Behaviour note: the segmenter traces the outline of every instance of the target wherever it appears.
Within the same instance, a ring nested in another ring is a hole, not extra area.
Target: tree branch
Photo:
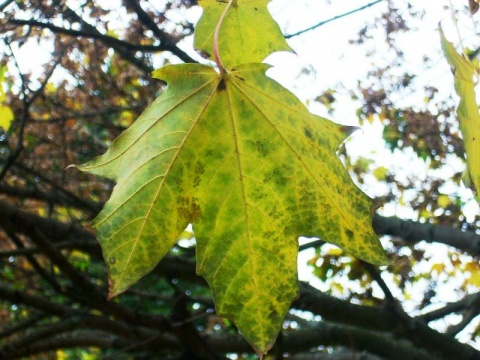
[[[171,52],[177,56],[182,60],[187,63],[195,63],[196,61],[183,51],[177,47],[176,43],[164,32],[160,29],[157,25],[143,9],[140,4],[137,0],[126,0],[127,6],[131,6],[137,15],[139,20],[150,30],[153,32],[156,37],[160,40],[162,45],[164,49]]]
[[[480,306],[480,293],[475,293],[465,297],[461,300],[453,303],[449,303],[443,307],[429,312],[418,316],[415,318],[427,323],[439,319],[448,315],[452,313],[457,313],[465,310],[470,307],[474,307],[476,308]]]
[[[411,220],[403,220],[396,217],[386,217],[375,214],[373,221],[373,229],[379,235],[387,235],[401,237],[410,245],[423,241],[430,243],[438,243],[450,246],[474,256],[480,256],[480,236],[474,232],[461,231],[461,229],[435,224],[418,223]],[[314,240],[299,247],[300,251],[304,250],[308,248],[322,246],[325,242],[322,240]]]
[[[70,193],[66,194],[65,192],[61,193],[57,192],[44,192],[36,187],[28,188],[20,188],[7,185],[0,185],[0,193],[16,198],[15,197],[22,199],[32,199],[44,201],[48,203],[70,207],[90,213],[96,214],[101,210],[102,206],[101,204],[88,201],[89,200],[77,201]]]
[[[38,314],[36,312],[36,314],[30,317],[25,320],[18,323],[13,326],[5,326],[0,332],[0,339],[8,337],[19,332],[24,331],[28,329],[30,329],[37,323],[42,320],[46,318],[47,315],[42,313]]]
[[[52,33],[66,35],[73,37],[94,39],[102,41],[105,44],[111,47],[134,51],[151,52],[159,52],[167,50],[161,45],[145,45],[133,44],[123,40],[118,39],[114,37],[100,33],[98,30],[96,31],[75,30],[57,26],[51,23],[31,19],[27,20],[23,19],[12,18],[8,19],[7,23],[12,25],[37,27],[43,29],[49,29]]]
[[[377,234],[396,236],[403,238],[407,242],[411,244],[422,241],[430,243],[441,243],[455,248],[468,253],[473,256],[480,256],[480,235],[473,232],[467,232],[457,229],[441,225],[429,224],[423,224],[408,220],[404,220],[394,217],[384,217],[376,214],[373,221],[373,227]]]
[[[39,297],[27,294],[22,291],[17,290],[13,290],[7,287],[0,286],[0,298],[8,301],[14,304],[22,304],[32,308],[40,310],[47,314],[54,315],[62,317],[66,317],[71,315],[75,312],[68,307],[49,301]]]
[[[0,5],[0,12],[3,12],[5,9],[7,7],[16,0],[7,0],[1,4]]]
[[[29,111],[31,106],[42,92],[60,62],[66,48],[60,50],[54,63],[46,74],[38,89],[34,91],[30,98],[27,97],[27,89],[28,87],[25,82],[25,78],[20,69],[14,55],[13,57],[17,66],[22,82],[21,88],[22,88],[23,97],[22,102],[23,102],[22,113],[20,119],[20,124],[17,137],[17,143],[13,153],[10,154],[6,160],[4,166],[0,172],[0,182],[3,180],[9,169],[15,162],[20,154],[23,150],[23,144],[25,128],[29,115]],[[8,45],[12,54],[14,54],[9,43]]]
[[[292,307],[298,309],[311,312],[325,319],[357,326],[368,329],[385,332],[386,331],[394,333],[398,336],[410,340],[419,348],[423,348],[433,354],[447,358],[476,359],[480,359],[480,352],[465,344],[459,342],[444,334],[442,334],[428,327],[420,321],[405,314],[401,318],[396,311],[392,311],[388,308],[381,308],[358,305],[334,298],[327,295],[305,283],[301,283],[301,297],[293,303]]]
[[[293,37],[298,36],[309,31],[311,31],[328,23],[339,19],[355,13],[370,7],[379,3],[383,1],[384,0],[377,0],[358,8],[342,14],[333,17],[324,21],[318,23],[312,26],[300,31],[291,34],[285,35],[285,38],[288,39]]]

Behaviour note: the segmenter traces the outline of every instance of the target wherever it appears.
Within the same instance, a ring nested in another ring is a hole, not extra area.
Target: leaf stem
[[[215,29],[213,43],[215,61],[219,69],[221,74],[225,74],[226,70],[223,65],[220,55],[218,46],[218,42],[219,32],[225,18],[230,8],[236,0],[229,0],[228,3],[225,8],[220,17]]]

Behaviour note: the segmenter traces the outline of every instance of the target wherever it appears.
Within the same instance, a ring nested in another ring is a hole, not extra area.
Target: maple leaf
[[[273,19],[268,10],[267,5],[271,0],[237,0],[227,13],[221,26],[218,44],[218,49],[222,56],[223,65],[227,68],[246,63],[260,63],[270,54],[277,51],[292,51],[278,25]],[[214,49],[214,32],[222,13],[227,5],[227,1],[207,0],[199,0],[199,4],[204,9],[204,13],[196,26],[195,33],[194,48],[200,50],[208,59],[213,59]],[[261,31],[258,30],[261,23]]]
[[[282,325],[284,317],[292,301],[298,295],[297,270],[298,235],[317,236],[341,247],[362,259],[377,264],[388,262],[378,239],[371,228],[370,200],[353,183],[334,152],[351,130],[310,114],[295,96],[265,75],[268,64],[245,64],[223,75],[204,65],[186,64],[164,67],[153,74],[169,83],[166,90],[140,117],[135,123],[113,142],[107,153],[80,167],[89,172],[114,179],[117,183],[110,199],[94,222],[109,271],[111,297],[122,292],[155,267],[188,224],[192,222],[197,242],[197,272],[205,277],[212,289],[218,314],[231,318],[259,354],[265,353],[272,345]]]
[[[452,43],[445,38],[442,28],[439,27],[443,52],[453,71],[455,79],[455,90],[460,97],[460,101],[457,110],[457,114],[463,139],[466,154],[466,158],[468,170],[464,179],[466,185],[471,187],[474,191],[478,200],[478,192],[480,189],[480,116],[476,99],[474,76],[478,76],[478,65],[476,65],[465,56],[460,55],[455,49]]]

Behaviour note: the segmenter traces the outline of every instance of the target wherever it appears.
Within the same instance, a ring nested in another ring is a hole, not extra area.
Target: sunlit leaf
[[[278,25],[273,19],[266,6],[271,0],[242,0],[235,2],[226,16],[220,31],[219,42],[219,50],[223,64],[227,68],[246,63],[261,62],[271,53],[279,51],[292,51]],[[228,1],[208,0],[199,0],[199,4],[204,9],[204,13],[196,27],[194,47],[203,53],[208,59],[213,59],[213,42],[214,32],[220,17]]]
[[[0,105],[0,128],[2,128],[6,131],[8,131],[14,119],[14,115],[12,111],[9,107]]]
[[[447,41],[441,28],[440,29],[442,46],[444,54],[452,68],[455,79],[455,89],[460,98],[460,102],[457,108],[457,114],[460,124],[466,154],[468,171],[472,188],[477,195],[480,188],[480,116],[476,99],[474,76],[477,72],[478,68],[467,58],[458,53],[451,42]]]
[[[197,271],[207,279],[212,289],[218,313],[233,319],[246,338],[260,354],[271,347],[282,325],[284,317],[292,301],[297,295],[297,236],[318,236],[345,249],[364,260],[383,265],[387,260],[377,237],[371,227],[370,200],[355,187],[334,152],[351,130],[310,114],[296,97],[264,74],[269,66],[262,64],[252,64],[233,69],[228,78],[223,78],[211,68],[201,65],[166,66],[154,74],[169,84],[168,88],[142,115],[137,121],[114,142],[106,154],[81,167],[81,169],[116,180],[117,184],[110,199],[95,221],[110,277],[110,297],[121,293],[152,269],[172,246],[189,223],[193,223],[197,246]]]
[[[445,208],[452,203],[452,202],[449,196],[447,195],[442,195],[444,194],[440,195],[439,195],[437,199],[437,203],[440,207]]]
[[[5,129],[3,130],[8,131],[14,119],[14,114],[9,106],[4,105],[6,98],[6,93],[4,88],[4,84],[6,81],[6,75],[7,67],[0,65],[0,129]]]
[[[385,180],[387,176],[389,171],[386,167],[382,166],[381,166],[374,169],[373,174],[375,178],[379,181],[383,181]]]

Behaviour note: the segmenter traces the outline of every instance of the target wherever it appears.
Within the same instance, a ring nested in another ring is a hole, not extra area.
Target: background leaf
[[[480,188],[480,116],[476,99],[474,77],[478,75],[477,72],[478,68],[467,58],[457,53],[452,43],[447,41],[441,28],[439,28],[441,36],[442,47],[444,54],[452,68],[455,78],[455,89],[460,98],[459,104],[457,108],[457,114],[463,139],[466,154],[468,170],[472,188],[478,196],[478,192]]]
[[[3,85],[6,81],[6,76],[7,67],[0,65],[0,129],[5,129],[3,130],[8,131],[14,119],[14,115],[13,112],[9,106],[4,105],[6,98],[6,94]]]
[[[278,51],[292,51],[278,25],[273,19],[266,6],[271,0],[241,0],[232,6],[223,23],[219,35],[219,51],[224,67],[229,68],[239,64],[261,62],[269,55]],[[209,59],[213,60],[213,37],[216,25],[227,3],[215,0],[200,0],[199,3],[205,10],[195,30],[195,38],[194,47],[206,55]]]

